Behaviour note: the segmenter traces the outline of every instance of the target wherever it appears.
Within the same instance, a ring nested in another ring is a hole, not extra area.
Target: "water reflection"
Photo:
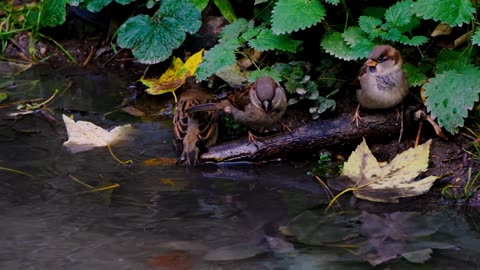
[[[338,269],[370,269],[370,265],[342,248],[308,245],[297,241],[293,247],[277,229],[306,210],[326,202],[326,197],[321,187],[305,174],[307,169],[284,164],[253,166],[249,164],[226,164],[202,166],[197,168],[170,166],[144,166],[141,161],[154,157],[175,158],[171,141],[170,121],[138,122],[132,123],[137,132],[134,139],[112,148],[116,155],[123,159],[133,159],[133,165],[118,165],[104,147],[72,155],[62,147],[66,133],[34,114],[15,120],[3,116],[0,120],[0,166],[28,172],[32,177],[0,170],[0,246],[0,269]],[[111,111],[121,100],[110,97],[126,84],[113,75],[83,73],[70,70],[53,77],[59,87],[71,84],[64,96],[55,103],[60,110],[55,112],[59,120],[63,109],[91,112],[75,115],[107,127],[123,124],[105,118],[101,112]],[[434,269],[472,269],[478,267],[478,232],[472,231],[465,222],[464,216],[453,209],[439,209],[436,205],[430,210],[421,214],[427,216],[442,213],[441,224],[450,224],[444,233],[459,250],[435,250],[432,259],[423,267]],[[314,223],[324,215],[321,211],[320,216],[300,227],[301,231],[316,225],[320,233],[333,236],[343,228],[356,226],[349,221],[319,225]],[[72,180],[72,176],[96,188],[118,183],[120,187],[110,191],[78,194],[88,189]],[[22,92],[20,99],[51,95],[52,81],[48,87]],[[53,76],[43,69],[36,74],[23,73],[21,80],[42,77],[41,87],[47,85],[46,78]],[[392,269],[403,269],[416,266],[403,260],[399,260],[388,266]],[[474,212],[466,215],[468,223],[478,221]],[[377,211],[382,212],[382,206],[375,204]],[[361,214],[353,208],[352,215]],[[420,211],[428,206],[418,206]]]

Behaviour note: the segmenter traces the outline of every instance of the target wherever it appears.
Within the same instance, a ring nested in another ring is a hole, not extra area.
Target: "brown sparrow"
[[[216,111],[186,112],[190,107],[210,102],[214,99],[212,94],[200,84],[195,82],[195,77],[191,76],[186,79],[183,91],[178,101],[173,121],[174,140],[177,150],[181,155],[176,164],[194,165],[198,165],[200,162],[199,158],[201,153],[206,151],[207,147],[212,145],[216,142],[218,133],[217,129],[218,125],[218,114]]]
[[[231,115],[236,122],[245,126],[250,129],[255,129],[259,132],[263,132],[271,128],[280,121],[286,111],[287,105],[287,100],[285,91],[272,77],[264,76],[257,79],[254,84],[247,86],[227,95],[226,99],[224,99],[217,103],[202,104],[188,109],[187,112],[211,110],[222,110]],[[256,137],[249,130],[249,141],[255,141]]]
[[[360,70],[358,78],[360,82],[361,88],[356,91],[357,97],[359,102],[353,119],[358,127],[358,123],[361,118],[359,114],[360,106],[370,109],[382,109],[391,108],[399,104],[407,95],[409,90],[407,77],[402,68],[403,61],[399,52],[394,48],[388,45],[378,45],[373,49],[368,58]]]

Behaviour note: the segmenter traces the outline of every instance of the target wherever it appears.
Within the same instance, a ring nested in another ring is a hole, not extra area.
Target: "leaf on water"
[[[265,253],[270,251],[270,249],[267,245],[251,242],[247,243],[243,243],[235,244],[230,246],[226,246],[211,250],[210,249],[204,257],[204,260],[209,261],[228,261],[245,259],[254,257],[260,254]]]
[[[158,95],[170,92],[173,92],[184,84],[187,77],[194,75],[196,71],[198,66],[202,60],[203,48],[200,51],[189,57],[185,63],[178,57],[173,57],[172,62],[168,69],[161,75],[159,79],[139,79],[142,83],[149,87],[146,92],[153,95]]]
[[[148,166],[157,166],[162,165],[166,166],[175,165],[177,160],[176,158],[168,158],[160,157],[158,158],[154,158],[146,160],[143,161],[142,164]]]
[[[145,113],[139,109],[133,106],[125,106],[127,107],[123,107],[119,110],[121,110],[133,116],[139,117],[141,116],[145,116]]]
[[[193,263],[193,257],[190,253],[183,251],[173,251],[151,258],[147,263],[148,266],[152,268],[158,268],[168,270],[185,270],[192,269]]]
[[[339,178],[338,181],[345,181],[345,185],[350,187],[356,197],[367,200],[381,202],[397,203],[399,198],[417,196],[427,192],[438,177],[431,176],[418,180],[415,178],[422,172],[426,172],[428,165],[428,160],[431,140],[415,148],[412,148],[398,155],[390,162],[384,166],[380,166],[379,162],[375,158],[368,147],[365,140],[364,140],[351,155],[344,165],[342,175],[349,178]]]
[[[407,260],[414,263],[424,263],[431,258],[431,254],[433,253],[433,250],[429,248],[424,249],[415,251],[407,252],[402,253],[401,256]]]
[[[0,102],[6,101],[5,100],[8,98],[8,94],[3,92],[0,92]]]
[[[63,144],[70,152],[75,153],[91,150],[96,147],[104,147],[110,145],[110,146],[120,141],[125,139],[132,133],[133,129],[130,124],[116,127],[112,130],[108,131],[90,122],[84,121],[78,121],[76,122],[65,115],[62,115],[67,130],[68,140]]]

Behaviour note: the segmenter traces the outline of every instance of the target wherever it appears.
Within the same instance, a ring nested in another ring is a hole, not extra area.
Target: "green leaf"
[[[324,0],[325,2],[333,5],[336,5],[340,3],[340,0]]]
[[[220,43],[215,46],[208,51],[204,55],[203,60],[197,69],[196,76],[198,80],[204,80],[211,75],[220,70],[228,66],[232,65],[236,63],[236,59],[234,51],[235,48],[229,44],[224,44]],[[241,46],[241,43],[238,43],[238,46]]]
[[[153,19],[146,15],[138,15],[129,19],[119,28],[117,40],[119,46],[126,48],[131,48],[134,55],[140,62],[150,64],[161,62],[171,56],[173,49],[177,48],[182,44],[186,37],[186,32],[191,33],[197,32],[201,24],[201,16],[199,10],[190,2],[186,0],[164,0],[161,4],[158,14],[159,19]]]
[[[461,70],[447,70],[430,79],[430,82],[425,87],[425,95],[428,97],[426,101],[427,108],[431,113],[432,117],[437,119],[438,124],[443,127],[449,132],[453,134],[458,132],[458,127],[464,126],[464,120],[468,115],[468,110],[472,109],[475,102],[479,100],[480,86],[480,70],[472,65],[467,65]]]
[[[392,27],[397,27],[406,25],[410,22],[413,15],[413,14],[411,7],[412,3],[413,5],[413,0],[405,0],[396,3],[386,10],[385,14],[385,18],[387,23]]]
[[[368,34],[373,38],[377,37],[381,34],[381,30],[377,28],[382,24],[382,20],[373,17],[367,16],[360,16],[359,19],[359,25],[362,30],[363,31]]]
[[[399,30],[395,28],[392,28],[382,35],[382,37],[383,39],[392,41],[396,42],[400,40],[402,35],[401,34]]]
[[[444,71],[453,70],[462,71],[465,67],[465,66],[469,64],[470,60],[470,56],[467,50],[461,51],[457,51],[446,49],[440,52],[437,57],[436,66],[436,74],[443,73]]]
[[[194,6],[196,6],[199,11],[203,11],[205,9],[209,2],[209,0],[192,0],[192,4],[193,2]]]
[[[8,94],[3,92],[0,92],[0,103],[4,101],[8,98]]]
[[[427,80],[427,76],[417,67],[411,64],[408,63],[403,65],[403,69],[406,73],[408,78],[409,86],[413,87],[420,86]]]
[[[237,20],[237,18],[234,11],[232,6],[229,0],[214,0],[214,2],[217,7],[220,11],[220,12],[226,20],[230,23],[231,23]]]
[[[472,37],[472,43],[476,45],[480,45],[480,29],[477,29]]]
[[[41,2],[41,9],[42,11],[40,25],[43,26],[47,26],[54,27],[60,25],[64,23],[66,18],[66,0],[50,0]]]
[[[370,40],[360,28],[360,27],[353,26],[347,28],[342,35],[343,38],[349,46],[354,46],[360,43],[370,41]]]
[[[428,38],[424,36],[414,36],[411,38],[408,37],[404,35],[401,35],[399,41],[401,43],[405,45],[416,46],[422,45],[428,41]]]
[[[347,43],[343,38],[341,33],[336,31],[328,31],[323,38],[321,42],[321,47],[328,53],[336,57],[347,61],[352,60],[356,60],[368,56],[370,50],[366,51],[370,46],[370,44],[365,44],[361,43],[354,47],[350,47]]]
[[[282,81],[282,77],[279,71],[272,67],[267,67],[260,70],[255,70],[251,72],[248,74],[248,78],[249,82],[253,82],[258,78],[264,76],[269,76],[276,80],[277,82],[281,82]]]
[[[272,13],[272,29],[275,34],[279,34],[290,33],[294,31],[298,31],[300,29],[306,29],[322,21],[326,14],[325,8],[319,0],[278,0],[275,4]]]
[[[464,23],[469,23],[473,18],[473,14],[475,13],[475,9],[472,4],[470,0],[418,0],[412,4],[413,12],[418,16],[424,19],[431,19],[445,23],[449,24],[451,26],[460,26]]]
[[[296,52],[297,47],[302,43],[302,41],[294,40],[286,35],[275,35],[271,29],[265,29],[258,34],[256,38],[251,40],[248,42],[251,47],[259,51],[266,51],[275,49],[283,51]]]
[[[219,36],[220,36],[219,43],[224,43],[229,42],[233,40],[237,40],[243,32],[244,32],[248,29],[251,22],[248,21],[242,18],[235,21],[235,22],[225,26]]]

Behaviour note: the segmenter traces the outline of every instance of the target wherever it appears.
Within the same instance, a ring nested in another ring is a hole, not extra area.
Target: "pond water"
[[[318,243],[329,242],[323,238],[345,232],[349,235],[363,233],[363,238],[356,238],[355,245],[368,242],[380,253],[409,247],[415,244],[413,251],[433,249],[432,258],[424,264],[415,264],[402,259],[386,264],[392,269],[418,268],[427,269],[477,269],[480,265],[479,219],[475,209],[461,210],[445,204],[416,204],[417,200],[408,200],[409,205],[387,206],[372,203],[365,207],[346,198],[342,203],[347,214],[325,220],[328,215],[320,208],[328,200],[322,188],[307,175],[308,168],[288,163],[256,165],[238,163],[192,167],[166,165],[146,166],[143,161],[153,158],[174,158],[170,120],[147,121],[104,113],[113,111],[122,100],[118,93],[128,87],[126,82],[114,74],[70,68],[53,69],[45,67],[35,67],[15,76],[5,77],[2,92],[7,92],[11,98],[6,102],[51,96],[56,88],[62,93],[49,107],[60,122],[62,113],[73,113],[76,120],[87,120],[106,128],[131,123],[136,131],[129,141],[113,147],[115,154],[122,159],[131,159],[134,163],[127,165],[118,164],[104,147],[75,154],[69,153],[62,145],[67,138],[61,122],[53,123],[37,114],[14,118],[7,116],[14,108],[5,108],[0,111],[0,167],[29,173],[32,177],[5,170],[0,171],[0,269],[277,269],[370,269],[371,265],[346,246]],[[387,234],[391,242],[375,245],[365,227],[359,229],[358,217],[364,209],[376,214],[381,228],[392,228]],[[119,184],[117,188],[99,192],[91,192],[74,178],[96,188]],[[412,218],[394,218],[393,212],[422,213]],[[290,222],[287,230],[294,236],[286,238],[278,229]],[[398,237],[399,231],[416,237]],[[348,239],[339,235],[338,241]]]

